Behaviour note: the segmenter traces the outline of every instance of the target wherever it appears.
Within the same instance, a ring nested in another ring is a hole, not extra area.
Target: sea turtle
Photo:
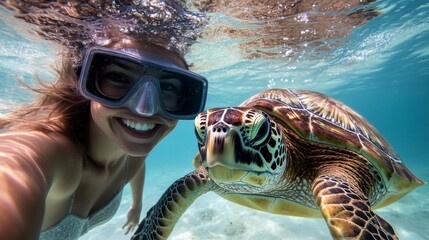
[[[179,179],[172,184],[140,224],[132,239],[167,239],[180,217],[196,198],[209,191],[213,191],[227,200],[258,210],[278,214],[306,217],[324,217],[333,239],[397,239],[393,228],[372,210],[395,202],[413,189],[425,183],[409,171],[392,148],[374,127],[358,114],[344,104],[320,93],[304,90],[270,89],[252,97],[237,107],[217,108],[208,110],[198,115],[195,120],[196,134],[200,151],[194,159],[196,170]]]

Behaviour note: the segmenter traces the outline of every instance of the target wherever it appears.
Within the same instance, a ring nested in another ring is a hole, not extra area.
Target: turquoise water
[[[194,70],[208,78],[210,83],[207,108],[236,105],[252,95],[269,87],[284,88],[308,89],[325,93],[345,103],[357,111],[373,124],[385,137],[412,171],[425,181],[429,182],[429,139],[429,112],[428,108],[429,98],[429,2],[416,0],[406,1],[384,0],[373,4],[382,14],[363,25],[355,28],[347,39],[346,44],[333,49],[325,57],[311,58],[305,53],[298,53],[302,57],[291,59],[245,59],[231,42],[223,42],[219,39],[206,39],[192,47],[191,51],[185,58],[194,65]],[[248,209],[226,201],[214,194],[209,193],[196,201],[183,216],[173,232],[171,239],[331,239],[328,230],[323,220],[273,215]],[[4,111],[9,105],[29,100],[32,96],[18,86],[14,78],[20,76],[30,83],[34,73],[47,78],[52,77],[47,69],[54,62],[56,46],[31,35],[5,11],[0,10],[0,111]],[[179,123],[176,130],[161,143],[147,159],[147,173],[144,199],[143,216],[172,182],[192,170],[191,162],[197,150],[192,121]],[[429,188],[425,185],[388,207],[376,211],[392,224],[400,239],[429,239]],[[132,198],[127,187],[120,209],[113,220],[85,235],[82,239],[128,239],[121,227],[125,221],[127,209]]]

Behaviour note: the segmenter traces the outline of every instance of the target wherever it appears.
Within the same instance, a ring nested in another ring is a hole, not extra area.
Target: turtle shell
[[[393,190],[402,192],[405,194],[424,182],[413,175],[403,163],[397,154],[377,130],[360,115],[350,108],[342,103],[321,93],[304,90],[271,89],[260,93],[250,98],[240,105],[244,107],[251,107],[259,109],[265,112],[275,119],[284,127],[294,132],[302,138],[311,141],[348,149],[356,152],[362,155],[377,168],[387,186]]]

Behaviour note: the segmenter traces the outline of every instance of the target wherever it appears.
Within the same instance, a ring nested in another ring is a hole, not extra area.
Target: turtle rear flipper
[[[167,239],[174,228],[179,219],[190,205],[200,196],[206,193],[212,189],[212,183],[205,172],[200,170],[196,170],[177,180],[168,188],[156,204],[148,211],[147,215],[140,223],[138,228],[131,239],[134,240],[156,240]]]
[[[337,177],[325,176],[320,176],[313,182],[313,194],[330,230],[331,234],[334,239],[398,239],[391,225],[372,211],[368,199],[357,187],[353,186],[342,179]]]

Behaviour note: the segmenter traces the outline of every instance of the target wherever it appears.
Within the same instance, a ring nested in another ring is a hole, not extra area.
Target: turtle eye
[[[199,146],[203,146],[205,144],[206,134],[206,124],[207,114],[206,112],[202,112],[196,117],[194,122],[195,126],[195,135],[196,135]]]
[[[254,140],[254,144],[258,146],[265,142],[269,133],[270,126],[269,122],[267,118],[265,118],[260,125],[259,129],[258,129],[256,134],[253,140]]]
[[[195,128],[195,135],[196,135],[199,146],[203,146],[205,142],[205,134],[202,134],[201,130],[200,132],[199,129]]]

